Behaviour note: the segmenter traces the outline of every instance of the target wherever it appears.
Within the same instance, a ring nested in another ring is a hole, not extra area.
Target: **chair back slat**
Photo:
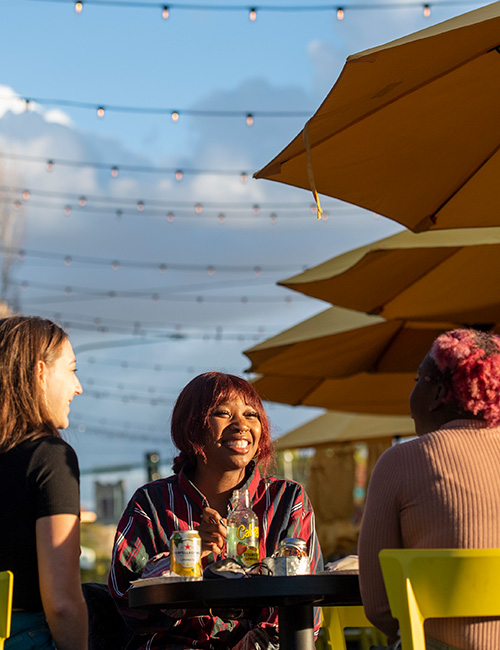
[[[399,621],[403,650],[425,650],[423,623],[429,618],[472,617],[500,617],[500,549],[385,549],[380,552],[379,557],[392,615]]]

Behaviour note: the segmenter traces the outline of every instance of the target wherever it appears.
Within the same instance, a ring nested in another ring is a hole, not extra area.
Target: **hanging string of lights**
[[[91,110],[95,112],[97,117],[101,119],[109,112],[145,115],[168,115],[174,123],[178,122],[181,116],[216,118],[237,118],[244,119],[247,126],[253,126],[256,118],[309,118],[313,111],[295,110],[222,110],[200,109],[177,109],[158,107],[131,106],[99,103],[99,104],[82,101],[57,98],[47,98],[18,96],[18,100],[24,103],[25,111],[31,111],[34,103],[42,105]],[[0,101],[12,102],[12,96],[0,97]]]
[[[147,290],[101,290],[71,286],[55,285],[48,283],[21,280],[11,280],[11,286],[17,286],[24,291],[31,289],[39,289],[53,291],[64,296],[51,298],[44,296],[43,301],[65,300],[73,296],[82,297],[90,300],[99,299],[115,300],[119,298],[124,299],[144,299],[156,302],[193,302],[201,305],[205,303],[232,304],[239,303],[245,305],[249,303],[270,304],[291,304],[292,302],[308,300],[306,296],[299,294],[293,296],[288,293],[280,297],[270,296],[258,296],[248,295],[240,296],[186,295],[175,293],[175,289],[160,289],[155,291]],[[100,331],[107,331],[105,328]]]
[[[160,436],[154,436],[148,433],[133,432],[133,433],[121,430],[111,429],[107,429],[103,427],[88,426],[83,423],[76,425],[70,423],[70,424],[67,430],[70,433],[74,433],[78,434],[82,433],[89,434],[111,438],[117,438],[137,442],[153,442],[157,444],[168,444],[168,439],[166,435]]]
[[[212,211],[220,224],[227,220],[226,210],[242,212],[253,218],[259,216],[264,209],[273,210],[268,216],[272,224],[278,220],[277,208],[287,211],[287,218],[294,216],[301,218],[307,210],[316,215],[317,208],[315,204],[303,202],[266,202],[260,203],[232,202],[172,201],[153,199],[142,199],[107,196],[100,196],[24,188],[9,186],[0,186],[0,194],[4,194],[15,210],[18,210],[29,202],[30,206],[41,208],[62,209],[66,216],[71,215],[75,206],[78,210],[83,209],[90,213],[108,213],[120,218],[126,214],[139,213],[143,216],[159,216],[172,223],[179,213],[184,217],[191,216],[199,217],[203,214],[205,219],[207,212]],[[50,199],[60,199],[64,202],[63,206],[56,206],[51,203],[38,202],[31,200],[37,196]],[[327,221],[329,216],[328,210],[323,210],[322,220]],[[295,215],[288,215],[292,211],[299,212]],[[94,207],[88,203],[96,204]],[[13,198],[17,194],[19,198]]]
[[[122,320],[97,317],[86,320],[80,315],[69,314],[65,313],[65,317],[69,322],[78,321],[94,331],[109,331],[109,328],[117,327],[134,336],[143,332],[164,332],[170,329],[177,335],[186,331],[187,327],[179,323],[171,324],[164,322],[160,325],[146,321],[137,321],[131,322]],[[197,332],[219,334],[224,331],[239,335],[243,334],[262,337],[267,332],[271,335],[268,328],[262,326],[241,328],[233,326],[229,329],[219,325],[210,327],[198,327]],[[175,372],[175,369],[167,364],[149,363],[134,363],[126,361],[113,362],[109,361],[104,365],[117,365],[124,369],[150,369],[148,370]],[[62,322],[62,313],[49,314],[56,322]],[[182,366],[176,369],[191,373],[195,372],[194,368]],[[91,365],[97,363],[96,357],[91,356],[86,360]],[[45,312],[37,312],[40,316]]]
[[[284,273],[297,271],[297,265],[272,265],[258,266],[213,264],[171,263],[121,259],[108,259],[92,256],[58,253],[29,249],[24,249],[5,246],[0,245],[0,252],[16,255],[22,262],[28,258],[60,261],[66,266],[77,264],[111,268],[114,272],[122,268],[158,270],[161,274],[167,271],[202,271],[212,275],[216,272],[228,272],[232,274],[236,272],[250,273],[258,276],[267,272],[275,273],[280,272]]]
[[[82,161],[63,159],[52,156],[32,156],[20,154],[0,152],[0,158],[5,159],[21,161],[31,163],[39,163],[44,164],[47,171],[52,172],[56,166],[63,166],[75,168],[91,168],[109,171],[112,178],[117,178],[121,172],[136,173],[136,172],[166,175],[173,174],[176,180],[180,182],[184,176],[193,175],[235,176],[239,177],[242,183],[247,182],[249,175],[248,171],[236,170],[206,169],[194,168],[165,167],[109,163]]]
[[[119,8],[144,8],[157,10],[163,20],[169,19],[173,13],[183,10],[221,12],[245,12],[251,22],[255,22],[259,13],[268,12],[282,13],[301,12],[325,12],[334,13],[339,21],[343,20],[347,11],[381,11],[415,8],[420,9],[427,19],[431,14],[431,8],[471,5],[476,4],[470,0],[444,0],[433,2],[400,2],[348,3],[336,6],[329,4],[315,5],[311,4],[299,5],[258,5],[251,6],[243,5],[195,4],[179,4],[175,3],[163,4],[152,2],[142,2],[122,0],[77,0],[73,4],[76,13],[81,14],[85,5],[104,6]],[[67,0],[46,0],[44,1],[69,4]]]

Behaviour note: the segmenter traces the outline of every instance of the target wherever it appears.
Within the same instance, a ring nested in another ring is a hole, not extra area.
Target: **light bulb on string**
[[[159,265],[159,269],[161,273],[165,273],[167,269],[167,268],[166,264],[163,263]]]
[[[175,178],[177,181],[181,181],[183,177],[183,173],[182,170],[176,170],[175,174]]]
[[[256,204],[254,204],[252,208],[253,213],[254,215],[258,215],[260,212],[260,206]]]
[[[75,11],[78,15],[79,14],[82,12],[83,8],[83,2],[84,1],[80,0],[75,3]]]
[[[140,212],[144,211],[145,206],[144,202],[140,200],[140,201],[137,202],[137,210]]]
[[[68,216],[71,214],[72,209],[70,205],[66,205],[64,208],[64,213],[67,217]]]
[[[271,223],[276,223],[278,218],[276,213],[271,213],[270,218]]]
[[[111,169],[111,176],[115,178],[118,176],[119,171],[117,166],[113,166]]]
[[[29,200],[30,196],[30,191],[28,190],[24,190],[22,193],[22,197],[25,201]]]
[[[253,126],[254,123],[254,119],[253,114],[249,113],[246,116],[246,122],[247,126]]]
[[[338,21],[342,21],[344,19],[345,13],[343,8],[342,7],[338,7],[337,9],[336,16]]]
[[[20,200],[17,199],[13,201],[13,206],[16,211],[20,209],[21,205],[22,205]]]
[[[195,211],[197,214],[201,214],[203,209],[202,205],[199,203],[198,202],[195,206]]]
[[[173,212],[168,212],[167,215],[167,221],[172,222],[174,221],[175,216]]]
[[[171,118],[173,122],[177,122],[179,120],[179,116],[180,116],[178,111],[172,111],[171,116]]]
[[[214,275],[215,271],[215,268],[211,265],[207,267],[207,274],[211,276]]]
[[[257,13],[255,8],[251,8],[249,12],[249,18],[251,22],[255,22],[257,17]]]
[[[162,9],[162,17],[165,21],[166,20],[169,18],[169,7],[166,5],[164,5]]]
[[[54,168],[54,163],[52,160],[48,160],[46,165],[46,169],[48,172],[52,172]]]
[[[64,258],[64,263],[66,266],[70,266],[72,262],[72,258],[69,255]]]
[[[82,196],[79,199],[79,204],[81,207],[85,207],[87,203],[87,201],[86,197]]]
[[[30,109],[30,99],[27,98],[23,101],[25,101],[25,110],[27,113]]]
[[[324,221],[328,221],[329,217],[329,213],[327,211],[323,211],[321,215],[321,219]]]
[[[423,14],[425,18],[429,18],[431,14],[430,4],[425,4],[423,8]]]
[[[117,271],[119,268],[119,262],[116,260],[114,260],[111,265],[111,267],[113,271]]]
[[[240,177],[240,179],[242,183],[246,183],[248,180],[248,174],[245,172],[241,172]]]
[[[218,222],[222,224],[223,223],[225,222],[225,217],[224,213],[220,213],[218,216]]]
[[[103,118],[105,113],[105,111],[104,107],[101,106],[97,108],[97,115],[99,118]]]

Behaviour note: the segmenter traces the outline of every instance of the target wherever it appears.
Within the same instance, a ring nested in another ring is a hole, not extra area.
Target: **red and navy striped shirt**
[[[256,625],[272,639],[277,639],[277,609],[263,609],[255,620],[243,618],[228,621],[206,614],[172,619],[166,612],[148,613],[128,608],[127,594],[131,581],[138,579],[149,559],[169,549],[169,539],[173,532],[179,530],[196,529],[200,524],[203,509],[209,505],[206,499],[182,471],[178,475],[148,483],[136,491],[118,524],[108,584],[122,614],[134,632],[134,638],[128,647],[135,650],[168,648],[178,650],[192,648],[211,650],[215,648],[234,648]],[[307,541],[311,563],[311,574],[322,570],[323,564],[319,542],[316,534],[313,509],[304,488],[298,482],[272,477],[261,477],[258,467],[253,467],[243,488],[249,489],[252,510],[258,515],[260,532],[259,557],[271,557],[281,540],[288,537],[301,538]],[[211,554],[202,559],[203,568],[215,559]],[[319,609],[316,618],[316,631],[319,627]],[[244,643],[250,648],[252,643]]]

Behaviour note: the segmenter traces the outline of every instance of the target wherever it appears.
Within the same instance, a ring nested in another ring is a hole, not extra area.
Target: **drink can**
[[[196,530],[185,530],[183,531],[175,531],[170,538],[170,566],[171,574],[184,577],[202,577],[201,558],[201,540],[200,536]]]

